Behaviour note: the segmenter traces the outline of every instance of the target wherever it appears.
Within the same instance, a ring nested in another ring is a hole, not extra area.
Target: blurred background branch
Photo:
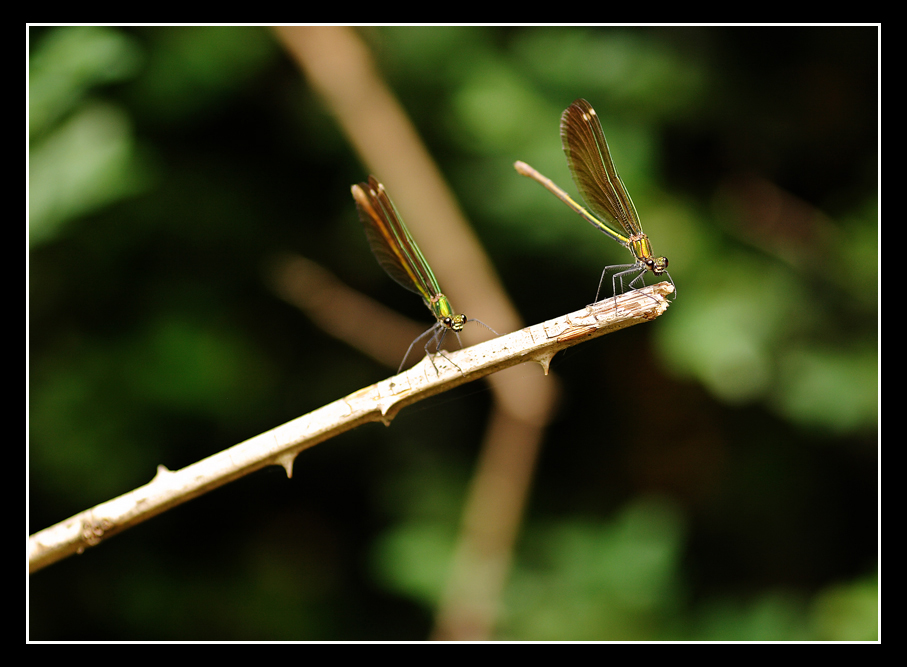
[[[337,27],[282,27],[275,30],[340,124],[363,163],[385,183],[401,211],[452,299],[471,317],[486,318],[499,331],[515,331],[522,323],[437,167],[399,103],[384,84],[366,48],[352,29]],[[491,636],[541,439],[553,406],[555,394],[553,378],[532,377],[522,373],[501,373],[489,378],[495,397],[495,406],[490,417],[476,471],[468,499],[452,567],[433,635],[441,639],[487,639]]]

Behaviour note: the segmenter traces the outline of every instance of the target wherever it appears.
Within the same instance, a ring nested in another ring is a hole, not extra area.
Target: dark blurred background
[[[557,132],[560,113],[578,96],[593,103],[655,251],[668,256],[678,300],[659,320],[577,346],[554,358],[561,401],[546,436],[494,636],[522,640],[870,640],[878,638],[878,30],[873,27],[799,28],[379,27],[357,29],[463,207],[526,324],[580,309],[593,299],[602,267],[630,259],[626,252],[511,167],[523,159],[574,193]],[[30,29],[28,300],[28,533],[37,531],[148,482],[159,463],[176,470],[337,399],[394,373],[329,335],[273,292],[266,275],[274,258],[291,251],[319,263],[349,285],[428,326],[432,317],[417,298],[387,279],[369,252],[348,188],[368,175],[327,110],[268,29],[255,27],[42,27]],[[368,424],[302,453],[290,481],[280,467],[267,468],[183,505],[28,578],[28,630],[34,640],[418,640],[428,638],[491,401],[485,383],[474,383],[403,410],[390,427]],[[494,326],[495,313],[467,313]]]

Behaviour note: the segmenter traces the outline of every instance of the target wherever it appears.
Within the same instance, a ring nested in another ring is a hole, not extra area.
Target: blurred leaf
[[[782,376],[778,392],[773,401],[776,408],[793,421],[808,426],[819,426],[843,433],[875,428],[877,424],[879,379],[878,374],[878,358],[875,349],[853,350],[823,350],[815,348],[790,349],[780,357]]]
[[[684,533],[683,521],[676,508],[667,500],[643,498],[631,503],[614,521],[605,524],[577,521],[565,521],[546,529],[531,530],[524,563],[515,570],[507,605],[505,637],[512,639],[624,640],[649,636],[660,614],[665,613],[678,602],[678,567]]]
[[[52,240],[65,222],[94,211],[123,198],[146,190],[152,182],[151,172],[136,155],[130,119],[120,107],[93,101],[82,105],[79,110],[31,149],[29,171],[29,243],[33,246]]]
[[[691,638],[700,641],[732,641],[753,642],[808,641],[814,639],[809,629],[803,602],[796,597],[785,593],[769,592],[748,603],[741,603],[737,601],[714,601],[704,604],[698,626]]]
[[[762,266],[741,257],[729,262],[729,254],[725,252],[722,265],[734,266],[730,273],[714,271],[708,284],[687,286],[684,290],[685,308],[679,308],[660,333],[666,360],[678,374],[695,377],[724,401],[740,403],[764,398],[774,382],[774,351],[792,332],[793,327],[803,325],[800,320],[792,318],[798,299],[796,285],[787,271]]]
[[[880,616],[878,578],[874,577],[830,587],[822,592],[814,601],[812,609],[816,638],[822,641],[867,641],[872,642],[879,641]]]
[[[385,533],[376,546],[374,554],[374,568],[380,579],[388,589],[396,591],[421,602],[428,608],[433,608],[439,600],[449,569],[455,537],[452,526],[431,522],[415,522],[411,521]]]
[[[147,188],[151,178],[147,165],[137,158],[130,114],[119,105],[94,99],[95,88],[105,84],[131,79],[138,73],[142,55],[139,46],[123,32],[105,28],[76,27],[52,29],[39,40],[29,64],[29,121],[30,135],[29,168],[29,243],[35,245],[51,240],[66,221],[96,210]]]
[[[134,40],[120,30],[100,27],[78,26],[54,28],[39,40],[29,62],[29,130],[32,138],[45,132],[69,112],[78,106],[92,88],[104,84],[131,79],[138,72],[143,59],[141,50]]]

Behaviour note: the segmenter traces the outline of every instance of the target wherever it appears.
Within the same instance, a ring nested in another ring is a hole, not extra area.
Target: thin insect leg
[[[432,329],[434,335],[426,343],[424,347],[424,351],[432,364],[437,374],[439,374],[438,369],[432,357],[432,354],[429,349],[430,346],[434,341],[435,345],[435,354],[439,353],[441,343],[446,333],[446,329],[436,324]]]
[[[623,275],[628,272],[630,272],[638,266],[635,264],[625,264],[621,265],[613,265],[605,267],[601,275],[600,280],[596,294],[594,303],[598,302],[601,288],[605,276],[610,269],[627,269],[629,270],[614,275],[612,279],[612,286],[615,296],[617,295],[615,281],[616,278]],[[623,284],[621,281],[621,286],[623,289]]]
[[[643,267],[639,274],[627,284],[631,291],[645,286],[644,277],[648,271]],[[624,286],[622,276],[633,272],[634,269],[639,268],[639,265],[635,265],[634,268],[629,269],[614,276],[615,279],[620,276],[621,278],[621,292],[623,292]],[[634,287],[635,284],[640,281],[643,283],[638,287]],[[649,295],[657,304],[659,302],[653,296]],[[617,292],[615,287],[615,303],[616,301]]]
[[[620,279],[620,291],[622,294],[625,290],[623,276],[633,273],[639,269],[638,265],[633,265],[626,270],[618,273],[614,275],[613,280]],[[634,289],[633,285],[646,273],[646,269],[644,267],[627,285],[631,290]]]
[[[639,265],[636,264],[632,265],[624,265],[630,267],[623,271],[615,274],[612,278],[613,297],[616,305],[616,298],[618,295],[617,284],[618,278],[620,283],[620,293],[624,293],[624,285],[623,276],[627,275],[639,269]],[[632,289],[635,282],[646,273],[646,269],[642,268],[641,272],[627,285]]]
[[[674,283],[673,279],[666,269],[665,268],[664,274],[668,275],[668,279],[670,283],[674,286],[674,299],[676,299],[677,295],[676,285]]]
[[[422,333],[422,334],[412,341],[398,369],[398,374],[401,372],[410,353],[414,345],[430,333],[437,335],[436,328],[438,327],[434,326],[429,329]],[[426,344],[426,353],[428,354],[427,346],[430,342]]]
[[[639,289],[639,287],[634,287],[635,284],[641,280],[643,281],[641,287],[645,287],[644,277],[647,272],[646,270],[642,270],[633,280],[628,283],[628,287],[632,289]]]
[[[446,359],[455,367],[459,370],[461,374],[463,373],[462,369],[445,354],[443,350],[440,349],[441,342],[439,340],[438,349],[438,353]],[[456,336],[461,349],[462,349],[462,341],[458,332],[454,331],[454,335]],[[446,328],[442,335],[442,341],[444,336],[447,332]]]
[[[462,373],[462,369],[445,354],[441,347],[448,330],[439,324],[433,328],[434,332],[434,336],[426,344],[424,349],[437,374],[441,374],[440,373],[433,359],[433,355],[429,350],[429,346],[435,341],[435,354],[442,356]],[[458,339],[459,341],[459,334],[454,332]]]
[[[430,354],[428,349],[431,344],[435,342],[435,352],[436,354],[440,352],[440,347],[447,333],[447,329],[439,325],[435,325],[434,329],[434,337],[426,343],[425,348],[426,354]]]

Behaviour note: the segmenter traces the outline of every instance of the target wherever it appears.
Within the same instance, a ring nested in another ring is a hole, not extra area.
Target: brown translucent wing
[[[612,232],[622,229],[631,237],[642,233],[636,209],[620,178],[611,158],[610,150],[597,115],[591,105],[584,99],[577,99],[565,110],[561,119],[561,134],[563,146],[575,184],[590,210],[599,218],[603,226],[612,225]]]
[[[382,185],[371,175],[368,183],[361,183],[353,187],[353,195],[372,251],[379,263],[394,280],[404,287],[423,296],[426,301],[439,294],[440,290],[435,277]]]

